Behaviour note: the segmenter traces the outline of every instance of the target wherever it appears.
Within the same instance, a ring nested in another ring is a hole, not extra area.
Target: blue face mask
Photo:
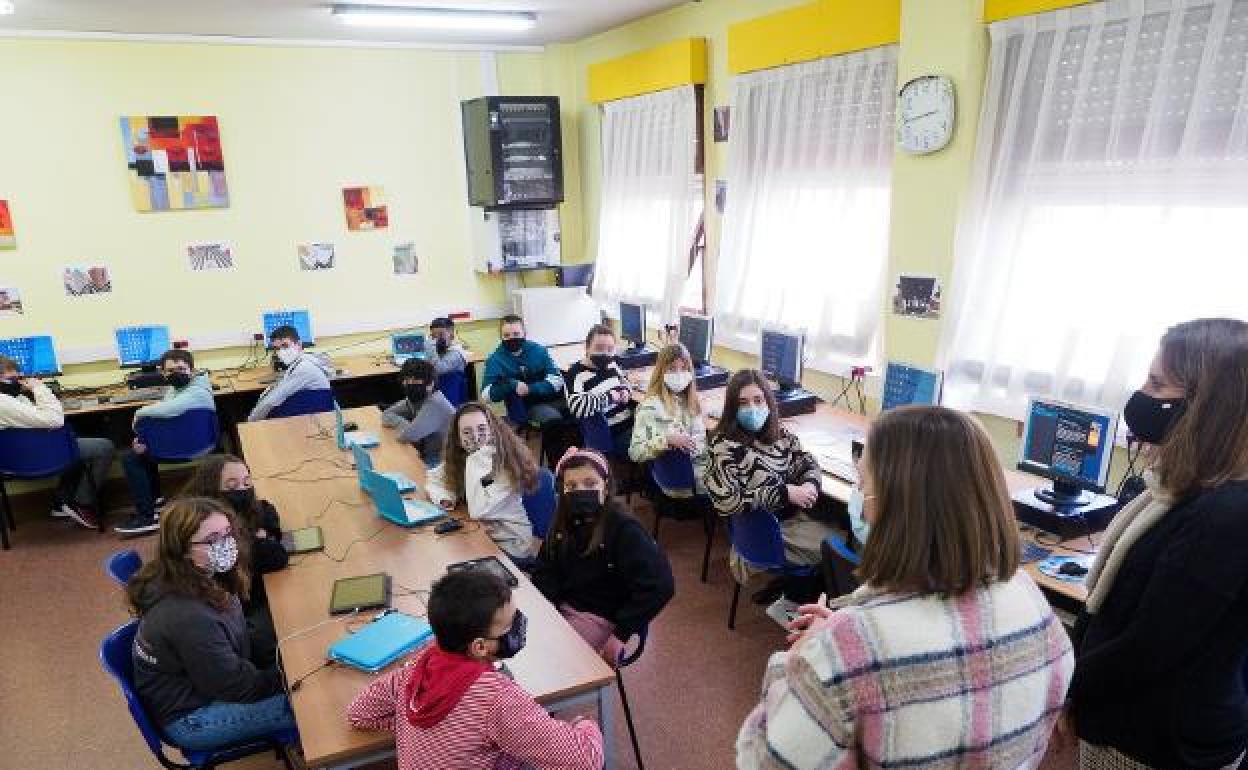
[[[738,423],[746,430],[750,432],[756,432],[762,429],[768,419],[769,413],[769,409],[766,405],[754,407],[742,407],[738,409],[737,416]]]
[[[866,497],[860,487],[853,487],[847,506],[854,538],[860,543],[865,545],[870,531],[870,524],[864,519],[864,510]]]

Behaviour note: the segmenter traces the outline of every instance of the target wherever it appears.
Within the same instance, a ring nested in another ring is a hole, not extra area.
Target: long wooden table
[[[276,504],[286,528],[321,526],[326,546],[325,552],[294,556],[289,568],[265,576],[266,590],[279,640],[280,658],[289,683],[324,664],[328,646],[348,632],[347,621],[327,614],[332,584],[338,578],[382,572],[392,575],[394,608],[410,614],[423,615],[428,588],[450,563],[486,556],[507,559],[481,529],[470,522],[458,533],[438,537],[429,528],[408,530],[382,520],[360,488],[348,453],[335,448],[333,415],[310,415],[240,425],[240,438],[259,496]],[[520,684],[548,709],[558,710],[586,703],[598,706],[609,768],[612,762],[612,671],[518,569],[508,563],[521,582],[514,592],[516,605],[530,618],[526,649],[506,663]],[[346,721],[346,706],[374,677],[344,666],[332,666],[309,676],[291,697],[307,764],[313,768],[353,768],[394,754],[393,733],[353,730]],[[345,417],[379,438],[382,445],[369,451],[378,470],[403,472],[423,486],[426,472],[414,448],[396,442],[393,430],[383,429],[375,406],[345,410]]]

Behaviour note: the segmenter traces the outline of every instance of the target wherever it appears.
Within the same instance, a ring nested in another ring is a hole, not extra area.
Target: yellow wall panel
[[[1086,4],[1093,0],[985,0],[983,17],[985,22],[992,22],[1014,17],[1041,13]]]
[[[857,0],[819,0],[811,3],[730,26],[728,30],[728,70],[736,74],[821,58],[898,42],[900,38],[901,0],[874,0],[868,3]]]
[[[659,91],[684,85],[705,83],[707,75],[706,42],[704,38],[686,38],[617,58],[592,64],[588,68],[590,102],[599,103]]]

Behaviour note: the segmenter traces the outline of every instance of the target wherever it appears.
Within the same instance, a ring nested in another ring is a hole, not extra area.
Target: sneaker
[[[98,518],[96,513],[91,507],[82,505],[70,504],[65,504],[61,510],[66,512],[63,515],[84,528],[89,529],[96,529],[98,525]]]
[[[772,603],[783,596],[784,580],[781,578],[773,578],[763,587],[751,595],[752,602],[758,605],[768,605]]]
[[[159,525],[155,518],[145,518],[136,514],[120,525],[114,527],[115,532],[122,535],[135,535],[153,532],[159,530]]]
[[[74,515],[73,510],[67,503],[61,502],[55,502],[50,510],[50,515],[55,518],[72,518]]]
[[[782,597],[771,604],[766,610],[766,614],[774,621],[783,628],[787,630],[790,622],[796,618],[798,609],[800,605],[786,598]]]

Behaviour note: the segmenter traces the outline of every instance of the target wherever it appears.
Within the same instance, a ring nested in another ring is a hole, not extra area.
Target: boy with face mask
[[[430,333],[426,340],[426,359],[432,363],[438,377],[454,372],[463,372],[468,367],[463,347],[456,338],[453,319],[446,317],[440,317],[432,320],[429,327]]]
[[[247,419],[253,421],[266,419],[272,411],[298,392],[306,390],[329,390],[333,367],[324,356],[304,352],[298,332],[293,326],[276,327],[270,335],[270,345],[274,350],[275,366],[279,372],[278,379],[263,392]]]
[[[397,430],[399,440],[412,444],[417,448],[427,468],[436,467],[442,461],[442,451],[450,422],[455,409],[440,391],[436,390],[435,366],[429,360],[413,358],[406,361],[398,374],[405,397],[385,410],[382,416],[382,425]]]
[[[602,734],[592,721],[580,718],[569,724],[551,717],[519,685],[493,667],[496,661],[514,656],[524,645],[527,620],[513,603],[509,587],[497,576],[481,571],[470,570],[448,574],[433,584],[428,604],[428,618],[436,639],[408,664],[375,681],[349,704],[347,718],[354,728],[394,731],[399,770],[490,770],[515,767],[597,770],[604,762]]]

